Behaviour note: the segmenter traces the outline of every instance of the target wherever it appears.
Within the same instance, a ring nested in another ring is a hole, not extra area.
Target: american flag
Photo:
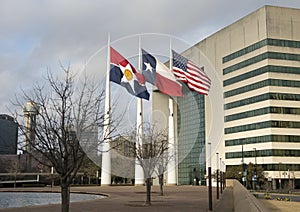
[[[198,93],[207,95],[209,91],[211,85],[211,81],[204,71],[204,67],[200,68],[196,66],[193,62],[184,57],[172,50],[173,60],[173,72],[177,79],[178,80],[186,83],[188,87],[192,90],[196,91]]]

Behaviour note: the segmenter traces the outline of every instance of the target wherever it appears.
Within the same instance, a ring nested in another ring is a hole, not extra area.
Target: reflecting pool
[[[55,193],[33,192],[0,192],[0,208],[25,207],[24,206],[40,205],[55,204],[60,204],[61,202],[61,194],[59,193]],[[89,200],[93,200],[103,198],[105,196],[88,194],[83,194],[71,193],[70,197],[70,201],[72,202]]]

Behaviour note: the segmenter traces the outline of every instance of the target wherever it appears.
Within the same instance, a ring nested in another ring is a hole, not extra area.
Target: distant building
[[[0,154],[17,154],[17,144],[18,132],[18,128],[17,124],[14,119],[14,118],[8,115],[4,114],[0,114]]]
[[[111,141],[111,147],[114,151],[115,149],[116,154],[121,154],[119,155],[125,156],[130,158],[134,158],[134,144],[131,139],[132,138],[128,137],[120,136],[122,137],[118,137]]]
[[[90,159],[94,161],[97,164],[99,164],[99,158],[98,153],[99,155],[98,144],[99,146],[98,137],[98,127],[96,126],[90,126],[90,127],[84,130],[81,131],[83,132],[74,132],[78,138],[81,146]]]
[[[111,156],[111,160],[112,174],[116,176],[120,176],[123,178],[122,183],[127,183],[132,179],[134,178],[135,168],[134,170],[135,165],[134,148],[134,142],[133,144],[131,138],[127,137],[118,137],[111,141],[111,149],[112,147]]]

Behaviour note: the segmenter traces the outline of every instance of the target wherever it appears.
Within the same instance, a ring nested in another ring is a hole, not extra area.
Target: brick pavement
[[[72,192],[103,194],[107,195],[107,198],[80,202],[74,202],[70,204],[70,212],[96,212],[100,211],[119,212],[129,212],[142,211],[146,212],[150,211],[159,212],[164,211],[181,212],[208,211],[208,195],[207,187],[201,186],[164,186],[165,193],[164,197],[159,195],[159,187],[155,186],[152,187],[152,206],[144,206],[144,203],[146,195],[144,186],[114,186],[98,187],[92,186],[94,187],[71,187]],[[232,188],[227,188],[220,197],[220,200],[216,201],[216,195],[213,189],[213,209],[224,212],[229,211],[233,211],[233,203],[231,206],[232,198]],[[46,205],[42,206],[31,206],[20,208],[0,209],[0,212],[4,211],[11,212],[51,212],[60,211],[60,205]],[[51,191],[50,187],[45,187],[41,188],[17,188],[14,190],[25,191]],[[52,191],[59,191],[59,188],[54,188]],[[1,188],[0,191],[8,190],[4,188]]]

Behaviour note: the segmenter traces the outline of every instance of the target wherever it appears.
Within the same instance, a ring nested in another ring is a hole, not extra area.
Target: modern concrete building
[[[295,179],[296,186],[300,186],[300,65],[300,9],[285,8],[270,6],[265,6],[252,13],[201,41],[181,54],[200,66],[204,65],[207,73],[212,80],[212,89],[207,97],[197,95],[197,101],[189,102],[188,98],[182,99],[178,98],[174,113],[177,132],[178,155],[185,151],[183,146],[192,140],[188,137],[195,133],[197,139],[184,160],[178,160],[177,173],[178,184],[187,184],[199,170],[201,179],[204,175],[204,165],[206,156],[206,168],[209,164],[207,162],[211,159],[212,171],[216,170],[216,152],[225,163],[227,168],[241,165],[243,160],[246,164],[251,162],[261,165],[274,188],[289,182],[289,179]],[[167,96],[159,93],[153,93],[153,110],[159,110],[166,115],[168,114]],[[192,112],[196,102],[201,119],[197,128],[191,128],[191,122],[195,116]],[[221,103],[216,100],[217,90],[213,90],[220,84],[219,92],[224,97]],[[219,140],[215,134],[219,134],[213,129],[216,125],[221,126]],[[204,147],[208,142],[212,143],[211,157],[206,145],[206,154]],[[162,119],[154,112],[154,120]],[[199,110],[205,102],[205,110]]]
[[[18,130],[18,126],[13,117],[10,116],[5,114],[0,114],[0,154],[17,154],[17,148]]]
[[[225,113],[224,121],[225,121],[224,137],[226,162],[227,166],[239,165],[243,156],[245,164],[250,162],[260,164],[268,178],[273,181],[273,188],[284,178],[287,184],[288,178],[300,178],[300,166],[299,162],[300,150],[300,77],[300,10],[267,6],[251,14],[220,32],[227,41],[227,47],[222,56],[222,68],[225,103],[224,107]]]

